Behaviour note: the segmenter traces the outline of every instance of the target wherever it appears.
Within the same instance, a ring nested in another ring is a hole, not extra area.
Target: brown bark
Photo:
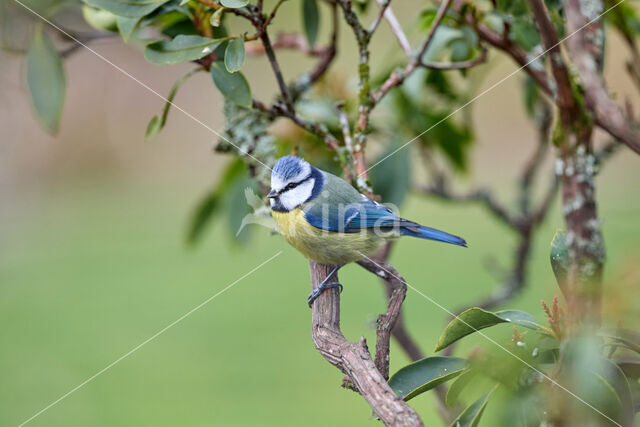
[[[560,178],[563,211],[567,228],[566,237],[569,254],[570,268],[567,282],[560,285],[567,301],[569,323],[572,328],[585,324],[598,325],[600,321],[601,275],[605,252],[595,201],[595,157],[592,152],[592,142],[593,124],[579,99],[580,94],[572,83],[570,74],[560,51],[558,37],[553,26],[547,9],[542,0],[530,0],[536,23],[541,34],[544,49],[550,51],[550,65],[557,88],[557,103],[559,111],[559,121],[556,129],[555,142],[559,150],[558,166],[556,171]],[[602,31],[599,23],[595,22],[580,31],[570,41],[574,55],[583,58],[588,55],[595,71],[601,60],[601,47],[595,33],[590,36],[579,34],[585,32]],[[569,32],[579,29],[574,19],[573,25],[569,18]],[[567,9],[576,6],[574,0],[568,0],[565,4]]]
[[[312,310],[312,338],[317,349],[325,359],[335,366],[348,376],[350,380],[369,404],[373,411],[386,425],[397,426],[423,426],[422,422],[416,412],[403,401],[395,395],[373,361],[367,347],[366,341],[363,336],[358,342],[349,342],[343,335],[340,329],[340,298],[339,291],[334,288],[325,292],[314,302]],[[334,267],[310,261],[310,268],[312,288],[314,290]]]

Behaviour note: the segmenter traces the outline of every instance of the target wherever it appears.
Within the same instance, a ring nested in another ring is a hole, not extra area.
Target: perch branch
[[[340,298],[339,291],[334,288],[323,293],[314,303],[312,309],[312,338],[317,349],[325,359],[346,374],[370,406],[373,411],[386,425],[401,426],[423,426],[422,422],[416,412],[394,393],[383,376],[378,370],[369,353],[364,337],[357,342],[349,342],[343,335],[340,328]],[[310,260],[310,268],[312,289],[316,288],[321,281],[325,279],[334,266],[321,265]]]
[[[389,362],[390,340],[393,330],[400,315],[402,304],[405,298],[407,287],[403,280],[399,279],[400,275],[393,267],[385,263],[383,267],[391,272],[389,273],[385,272],[377,263],[367,257],[357,262],[359,265],[381,278],[389,285],[388,306],[386,313],[380,314],[377,319],[375,364],[378,369],[385,378],[389,379]]]

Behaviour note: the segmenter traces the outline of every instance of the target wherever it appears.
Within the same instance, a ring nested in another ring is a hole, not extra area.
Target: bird
[[[335,266],[328,276],[307,297],[309,307],[326,290],[337,287],[342,293],[343,286],[337,281],[329,281],[342,266],[357,261],[375,254],[385,242],[403,236],[408,236],[448,243],[464,247],[468,245],[463,238],[401,218],[386,206],[361,193],[343,179],[313,166],[299,156],[287,155],[278,159],[272,170],[269,192],[267,196],[276,228],[288,243],[308,258],[318,263]]]

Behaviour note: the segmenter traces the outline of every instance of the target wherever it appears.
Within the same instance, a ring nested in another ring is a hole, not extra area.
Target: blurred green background
[[[360,395],[340,388],[342,375],[316,352],[310,337],[310,312],[305,301],[310,288],[306,261],[280,238],[257,226],[248,245],[238,245],[224,217],[215,221],[200,246],[191,249],[184,244],[187,220],[196,202],[216,181],[227,159],[211,152],[216,136],[174,109],[164,130],[152,144],[142,142],[147,121],[162,108],[161,100],[89,52],[81,51],[67,62],[69,91],[60,135],[53,139],[42,132],[32,117],[24,88],[24,58],[0,52],[0,126],[3,134],[0,155],[0,425],[18,425],[276,253],[282,254],[30,422],[30,426],[87,425],[371,425],[370,410]],[[392,262],[409,283],[451,311],[480,299],[497,286],[493,262],[508,267],[515,238],[480,208],[447,204],[412,195],[401,208],[405,217],[464,236],[471,246],[467,249],[404,238],[394,249]],[[520,76],[513,77],[469,107],[478,133],[470,175],[460,178],[460,185],[484,184],[496,187],[501,200],[513,200],[514,175],[534,148],[535,134],[522,109],[519,97]],[[639,197],[640,167],[631,153],[622,149],[605,167],[598,180],[598,197],[609,261],[606,267],[607,298],[625,290],[619,279],[640,261]],[[383,289],[378,280],[354,265],[341,272],[343,331],[350,340],[365,335],[373,349],[375,317],[384,309]],[[537,234],[526,291],[505,307],[524,309],[541,318],[540,298],[550,300],[557,292],[548,261],[548,244],[562,221],[557,202],[542,230]],[[158,67],[145,63],[137,47],[111,41],[96,43],[93,48],[162,94],[187,67]],[[410,289],[405,304],[407,326],[424,351],[429,355],[449,315]],[[215,129],[221,125],[221,99],[206,75],[197,75],[177,96],[176,103]],[[258,96],[267,100],[276,87],[263,58],[251,58],[245,72]],[[625,53],[614,48],[608,54],[606,71],[613,93],[632,96],[631,86],[621,66]],[[332,77],[348,81],[356,64],[352,43],[345,36],[338,61]],[[505,57],[479,70],[484,74],[482,88],[488,87],[515,69]],[[424,394],[411,402],[429,425],[440,425],[431,394]],[[288,51],[281,54],[286,77],[291,79],[311,63]],[[386,27],[375,40],[374,64],[383,63],[391,47]],[[299,26],[298,7],[292,1],[275,31]],[[392,373],[409,361],[395,345],[390,356]],[[479,337],[469,337],[460,349],[462,354],[475,344],[489,345]],[[395,9],[401,19],[411,23],[411,11],[404,7]],[[606,320],[615,324],[617,313],[610,313]],[[491,334],[510,334],[507,326]],[[416,183],[425,178],[415,167]],[[490,403],[487,416],[498,410]]]

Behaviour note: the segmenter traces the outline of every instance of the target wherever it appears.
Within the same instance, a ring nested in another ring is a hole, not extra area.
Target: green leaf
[[[499,385],[495,385],[490,391],[479,398],[462,412],[457,419],[452,422],[451,426],[458,427],[474,427],[478,425],[479,421],[491,395]]]
[[[38,24],[35,28],[34,35],[27,54],[27,82],[32,103],[38,118],[46,130],[52,134],[56,134],[59,128],[64,102],[66,87],[66,79],[62,61],[56,49],[46,34],[42,31],[42,25]]]
[[[529,10],[526,0],[497,0],[496,4],[499,11],[504,13],[518,17],[527,14]]]
[[[114,32],[118,30],[117,25],[117,16],[111,12],[93,7],[86,4],[82,6],[82,12],[84,20],[92,27],[98,30]]]
[[[170,0],[85,0],[86,3],[101,9],[104,9],[113,13],[119,16],[138,18],[148,15]]]
[[[145,136],[145,142],[147,142],[153,139],[158,134],[162,127],[161,121],[160,117],[156,116],[154,116],[150,121],[146,129]]]
[[[252,191],[252,195],[258,193],[259,189],[254,178],[248,176],[244,179],[238,179],[228,191],[228,196],[225,200],[225,204],[227,213],[228,226],[228,230],[231,236],[235,238],[234,241],[241,244],[247,243],[249,239],[251,227],[242,227],[244,217],[251,213],[251,207],[248,203],[246,196],[246,190]]]
[[[561,286],[566,282],[570,265],[568,249],[566,242],[566,234],[562,231],[558,231],[557,230],[551,243],[550,258],[551,265],[558,284]]]
[[[319,28],[319,23],[320,17],[317,2],[316,0],[303,0],[302,4],[302,8],[304,29],[307,40],[309,47],[313,47],[317,39],[318,32]]]
[[[437,62],[440,58],[442,53],[446,47],[450,46],[450,44],[457,40],[464,40],[465,35],[462,30],[444,26],[439,26],[436,31],[430,44],[423,56],[423,60],[426,62]]]
[[[405,366],[390,378],[389,384],[399,398],[400,397],[406,401],[433,388],[439,384],[457,376],[465,370],[467,361],[465,359],[454,357],[435,356],[428,357]]]
[[[218,27],[221,25],[222,19],[225,11],[225,7],[217,9],[211,16],[210,19],[210,23],[212,27]]]
[[[228,43],[225,52],[224,61],[226,69],[231,73],[237,72],[242,66],[244,62],[245,58],[245,46],[243,38],[239,37],[231,40]]]
[[[211,65],[210,71],[215,84],[225,98],[234,103],[243,107],[250,108],[252,104],[252,97],[250,88],[248,83],[244,76],[241,72],[229,73],[220,60]]]
[[[192,245],[197,243],[202,236],[204,231],[220,208],[228,190],[240,179],[246,175],[246,167],[244,161],[240,158],[236,157],[228,165],[219,184],[204,197],[196,207],[192,216],[187,233],[187,243]]]
[[[223,40],[203,37],[196,35],[178,35],[172,40],[162,40],[150,43],[146,47],[144,54],[146,59],[151,62],[159,65],[174,64],[196,60],[210,54]]]
[[[537,30],[537,29],[533,23],[527,20],[521,19],[512,22],[512,32],[514,40],[527,52],[531,51],[536,46],[540,44],[540,35]]]
[[[201,71],[201,67],[197,67],[189,71],[175,82],[167,98],[161,117],[155,116],[153,117],[147,127],[145,138],[147,142],[153,139],[165,125],[167,120],[168,114],[174,98],[178,90],[185,81],[197,72]]]
[[[127,43],[136,28],[139,24],[141,20],[140,16],[135,18],[118,16],[117,19],[117,24],[118,30],[122,38]]]
[[[508,310],[496,312],[491,312],[475,307],[467,310],[463,312],[448,324],[439,339],[435,351],[439,351],[445,348],[454,342],[476,331],[502,323],[510,323],[514,324],[548,334],[553,335],[552,331],[542,325],[532,316],[526,312],[515,310]]]
[[[446,396],[446,404],[449,406],[453,406],[457,402],[462,391],[470,382],[477,374],[476,370],[466,369],[452,382],[447,391]]]
[[[230,8],[240,8],[245,6],[250,2],[247,0],[220,0],[221,4],[225,7]]]

